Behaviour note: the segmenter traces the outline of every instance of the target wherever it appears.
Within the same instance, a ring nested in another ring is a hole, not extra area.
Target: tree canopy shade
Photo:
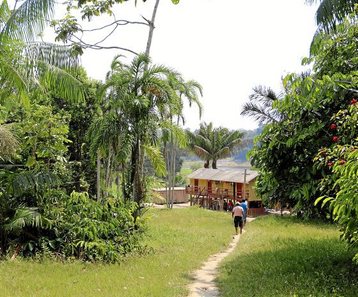
[[[197,131],[193,132],[187,131],[189,139],[189,146],[192,151],[200,158],[205,161],[204,167],[208,169],[210,165],[210,161],[212,161],[212,168],[215,169],[217,168],[217,161],[224,158],[229,157],[231,153],[234,148],[240,145],[243,135],[243,133],[239,131],[230,131],[229,129],[221,127],[214,128],[212,123],[202,123]]]

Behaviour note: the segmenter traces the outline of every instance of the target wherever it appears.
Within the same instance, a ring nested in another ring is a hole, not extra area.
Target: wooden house
[[[188,175],[190,183],[187,187],[187,192],[190,196],[190,201],[195,204],[199,204],[203,207],[215,209],[223,209],[224,202],[232,201],[234,205],[236,202],[245,199],[248,201],[249,215],[254,216],[259,215],[264,213],[264,210],[261,199],[256,194],[254,187],[255,181],[258,175],[257,171],[241,168],[220,168],[216,169],[206,168],[201,168]]]

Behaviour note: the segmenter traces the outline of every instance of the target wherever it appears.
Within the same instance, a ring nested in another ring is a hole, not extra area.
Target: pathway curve
[[[201,268],[193,273],[194,282],[189,285],[189,293],[188,297],[219,297],[219,292],[215,282],[217,275],[217,270],[219,265],[224,258],[234,251],[240,239],[240,235],[233,236],[233,237],[233,238],[228,248],[224,251],[213,255],[205,262]],[[247,222],[254,220],[252,218],[248,218]]]

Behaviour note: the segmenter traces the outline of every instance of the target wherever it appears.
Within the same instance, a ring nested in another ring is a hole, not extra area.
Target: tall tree
[[[169,82],[169,76],[179,77],[179,74],[164,66],[152,65],[150,59],[145,55],[139,55],[128,65],[123,64],[118,56],[112,63],[112,69],[107,78],[103,91],[106,95],[103,118],[101,121],[111,122],[115,130],[106,129],[106,134],[100,129],[101,139],[105,139],[104,135],[111,135],[111,138],[123,147],[129,148],[125,150],[128,154],[121,156],[120,161],[123,173],[122,177],[123,195],[125,199],[132,199],[138,203],[142,202],[145,196],[144,156],[147,155],[161,174],[165,172],[165,165],[158,146],[158,132],[161,125],[165,125],[171,112],[180,102],[179,96],[171,86]],[[113,153],[120,148],[113,147]]]
[[[212,168],[217,170],[217,160],[225,158],[231,155],[232,150],[240,144],[243,136],[242,132],[234,130],[234,132],[222,127],[214,128],[212,123],[207,124],[202,122],[198,131],[192,132],[188,131],[189,142],[191,150],[199,157],[205,161],[204,167],[208,169],[210,165],[210,161],[212,161]]]
[[[316,168],[314,158],[321,147],[326,147],[339,138],[334,138],[329,131],[332,116],[340,110],[345,108],[347,104],[355,95],[357,88],[356,58],[357,54],[357,24],[348,20],[338,25],[335,33],[321,33],[317,47],[308,60],[313,62],[313,72],[307,75],[289,74],[283,80],[285,91],[283,98],[275,103],[275,108],[284,116],[280,121],[267,124],[258,138],[251,155],[253,165],[261,171],[256,188],[262,197],[273,204],[280,201],[283,206],[287,203],[298,210],[303,210],[306,216],[326,215],[325,210],[318,209],[314,206],[314,202],[325,190],[319,185],[321,181],[330,172],[327,167]]]

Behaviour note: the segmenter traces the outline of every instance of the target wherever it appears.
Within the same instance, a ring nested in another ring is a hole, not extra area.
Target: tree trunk
[[[204,164],[204,168],[209,168],[209,160],[206,160]]]
[[[109,145],[109,150],[108,154],[106,170],[105,177],[105,193],[106,197],[108,195],[108,191],[110,187],[111,181],[111,167],[112,151],[110,146]]]
[[[156,15],[158,8],[160,0],[156,0],[156,2],[153,9],[152,16],[151,20],[149,22],[148,20],[149,30],[147,42],[145,54],[148,56],[150,55],[150,50],[152,42],[154,30],[155,28],[155,21]]]
[[[119,201],[120,195],[120,166],[118,166],[117,171],[116,182],[116,186],[117,198]]]
[[[133,154],[132,163],[132,167],[133,169],[131,183],[133,186],[133,197],[134,201],[138,203],[138,205],[143,201],[144,195],[143,196],[144,190],[143,191],[144,186],[143,171],[144,156],[144,152],[142,152],[140,145],[141,142],[138,136],[134,150]]]
[[[101,190],[100,185],[100,181],[101,171],[100,173],[101,161],[100,153],[101,152],[97,151],[97,201],[100,201],[101,197],[100,196]]]
[[[213,159],[212,163],[212,167],[213,169],[217,169],[217,160]]]
[[[176,175],[175,167],[176,163],[175,161],[176,155],[175,142],[173,138],[172,143],[172,153],[171,160],[172,158],[171,170],[172,174],[171,185],[172,186],[171,191],[171,208],[173,208],[174,198],[175,179]]]
[[[166,180],[166,200],[167,208],[170,208],[170,182],[171,178],[170,165],[170,147],[169,149],[168,144],[167,141],[164,145],[164,153],[166,164],[167,173]]]

